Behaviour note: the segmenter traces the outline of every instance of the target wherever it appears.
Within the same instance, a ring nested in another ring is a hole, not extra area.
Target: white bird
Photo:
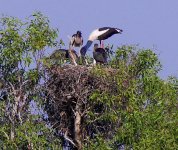
[[[99,40],[100,42],[100,47],[101,45],[101,41],[107,39],[113,35],[115,34],[119,34],[119,33],[121,34],[123,30],[121,29],[109,27],[103,27],[101,28],[95,29],[90,35],[86,44],[86,45],[81,48],[80,52],[82,56],[86,56],[85,55],[88,49],[92,44],[94,40]]]

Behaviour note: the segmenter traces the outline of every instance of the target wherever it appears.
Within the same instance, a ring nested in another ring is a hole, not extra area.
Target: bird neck
[[[84,46],[86,50],[92,45],[93,41],[88,40],[85,46]]]
[[[98,45],[96,48],[95,46],[93,50],[95,53],[97,48],[98,50]]]

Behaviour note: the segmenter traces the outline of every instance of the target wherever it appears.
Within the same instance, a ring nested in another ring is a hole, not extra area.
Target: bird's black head
[[[94,46],[94,51],[99,47],[97,43],[95,43]]]
[[[98,44],[96,43],[95,42],[94,47],[98,47]]]
[[[80,38],[82,35],[81,31],[77,31],[76,35],[77,34]]]

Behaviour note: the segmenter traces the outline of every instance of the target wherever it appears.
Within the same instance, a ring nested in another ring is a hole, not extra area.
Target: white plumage
[[[82,56],[86,56],[85,55],[88,49],[92,44],[94,40],[99,40],[100,42],[100,48],[101,46],[101,41],[104,40],[108,39],[110,37],[115,34],[120,34],[122,33],[122,29],[109,27],[103,27],[101,28],[95,29],[95,30],[90,33],[92,34],[90,34],[87,42],[85,46],[82,47],[80,51]]]
[[[89,36],[88,40],[93,41],[98,39],[98,37],[107,32],[109,29],[103,30],[104,31],[99,31],[99,29],[97,29],[93,31]]]

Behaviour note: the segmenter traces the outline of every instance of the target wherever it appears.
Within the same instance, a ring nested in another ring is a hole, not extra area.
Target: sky
[[[119,35],[114,35],[109,39],[105,41],[105,44],[114,44],[114,46],[129,45],[136,45],[138,44],[140,48],[153,49],[156,54],[158,54],[160,61],[163,66],[163,70],[159,74],[162,78],[166,79],[170,75],[178,77],[178,7],[178,0],[110,0],[0,0],[0,14],[17,17],[21,19],[24,19],[29,16],[36,11],[39,11],[49,18],[52,27],[59,29],[59,38],[63,39],[64,43],[68,46],[68,36],[70,36],[78,30],[82,31],[82,33],[84,40],[84,44],[87,40],[89,35],[93,30],[97,28],[106,26],[117,27],[123,29],[123,33]]]

